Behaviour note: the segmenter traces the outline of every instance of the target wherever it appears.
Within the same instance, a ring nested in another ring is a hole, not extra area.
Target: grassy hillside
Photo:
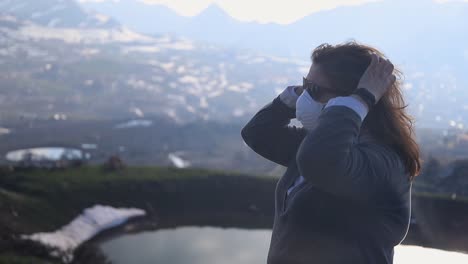
[[[135,207],[145,209],[151,218],[156,215],[170,215],[180,212],[187,213],[197,211],[248,211],[252,203],[256,203],[256,207],[265,212],[272,212],[274,206],[273,202],[274,180],[269,177],[257,175],[253,176],[232,172],[198,169],[180,169],[169,167],[129,167],[120,171],[106,171],[97,166],[85,166],[80,168],[50,171],[44,170],[12,171],[3,168],[0,173],[0,234],[2,238],[0,249],[0,263],[10,255],[12,248],[6,245],[13,235],[28,233],[50,231],[54,230],[66,224],[80,213],[85,208],[98,204],[110,205],[117,207]],[[221,199],[211,199],[217,196]]]
[[[200,223],[211,225],[224,224],[228,214],[231,223],[239,225],[256,225],[267,228],[272,226],[274,207],[274,194],[276,179],[268,176],[217,170],[208,170],[199,168],[181,169],[170,167],[128,167],[119,171],[107,171],[98,166],[88,166],[63,170],[11,170],[4,168],[0,170],[0,263],[40,263],[33,258],[47,255],[43,250],[28,244],[25,248],[21,244],[11,243],[16,235],[38,232],[52,231],[68,223],[86,208],[98,204],[108,205],[116,207],[136,207],[146,210],[150,219],[160,219],[158,226]],[[405,243],[437,247],[452,250],[468,250],[466,239],[457,235],[468,230],[468,204],[465,198],[438,194],[425,193],[415,194],[413,196],[413,215],[416,220],[411,227]],[[206,215],[215,215],[220,217],[207,219]],[[247,218],[236,218],[235,215],[247,215]]]
[[[269,188],[274,184],[274,180],[270,178],[261,176],[253,177],[240,173],[192,168],[193,169],[179,169],[171,167],[130,167],[120,171],[106,171],[97,166],[86,166],[80,168],[54,171],[40,170],[7,172],[2,170],[0,177],[1,220],[2,232],[6,226],[8,232],[19,233],[53,230],[58,227],[67,223],[83,209],[98,203],[122,207],[139,207],[150,211],[171,211],[170,206],[177,204],[185,208],[200,205],[204,202],[203,192],[205,188],[209,188],[209,181],[216,186],[210,189],[211,195],[216,196],[218,191],[221,197],[227,197],[226,190],[235,196],[240,191],[245,192],[257,190],[266,184]],[[218,205],[234,202],[229,200],[220,201]],[[224,185],[217,185],[221,180]],[[178,197],[172,197],[176,192]]]

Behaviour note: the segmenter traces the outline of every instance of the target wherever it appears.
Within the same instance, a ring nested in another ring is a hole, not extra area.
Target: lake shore
[[[18,255],[28,258],[43,258],[47,254],[45,249],[26,241],[16,241],[19,235],[40,232],[51,232],[67,224],[83,210],[96,204],[101,204],[116,207],[130,207],[144,209],[151,221],[161,216],[176,215],[179,211],[189,215],[195,212],[241,213],[254,211],[272,215],[274,207],[272,198],[274,194],[275,180],[271,177],[197,168],[181,169],[170,167],[130,167],[115,171],[107,171],[98,166],[83,166],[83,167],[58,170],[10,170],[3,168],[0,173],[0,198],[2,202],[0,206],[0,263],[7,263],[10,258]],[[47,261],[58,261],[52,258]],[[217,196],[221,199],[211,199]]]
[[[123,225],[100,233],[77,249],[76,263],[88,257],[93,248],[102,240],[109,239],[124,232],[135,232],[188,225],[239,226],[237,227],[271,228],[273,219],[274,205],[273,197],[277,179],[272,177],[198,168],[182,169],[170,167],[128,167],[122,170],[112,171],[103,170],[100,166],[85,166],[77,168],[51,171],[47,170],[10,170],[3,168],[0,172],[0,239],[0,263],[60,263],[59,259],[48,256],[47,248],[27,241],[17,241],[19,235],[40,232],[50,232],[67,224],[83,210],[96,204],[101,204],[116,207],[131,207],[143,209],[147,212],[147,216],[134,219]],[[458,236],[468,229],[468,203],[463,199],[425,193],[413,195],[413,213],[415,219],[404,243],[461,251],[468,251],[466,238]]]

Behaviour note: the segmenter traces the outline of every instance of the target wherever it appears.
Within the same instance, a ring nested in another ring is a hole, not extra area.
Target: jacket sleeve
[[[308,133],[300,145],[296,157],[299,172],[314,185],[323,190],[336,195],[363,202],[373,202],[376,195],[392,186],[398,181],[403,182],[404,172],[402,161],[396,153],[383,144],[371,143],[357,143],[357,138],[359,134],[362,120],[358,113],[347,106],[339,105],[325,107],[319,117],[317,127]]]
[[[289,107],[277,96],[274,100],[266,105],[256,113],[252,119],[245,125],[241,131],[242,138],[249,147],[257,153],[267,159],[281,165],[287,167],[290,161],[295,158],[298,147],[306,134],[306,130],[302,127],[288,126],[291,119],[295,118],[295,109]]]

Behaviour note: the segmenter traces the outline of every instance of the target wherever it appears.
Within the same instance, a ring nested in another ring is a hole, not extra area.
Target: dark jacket
[[[397,153],[361,128],[361,118],[354,110],[342,105],[331,106],[323,110],[319,118],[317,127],[308,134],[303,127],[288,126],[291,119],[295,117],[295,110],[287,106],[277,97],[265,106],[246,124],[241,133],[244,140],[255,152],[269,160],[287,167],[286,171],[277,184],[275,194],[275,215],[267,264],[286,264],[312,263],[316,264],[355,263],[384,264],[393,262],[394,246],[399,244],[407,234],[410,217],[411,183],[403,165],[403,162]],[[306,179],[287,196],[286,191],[300,174]]]

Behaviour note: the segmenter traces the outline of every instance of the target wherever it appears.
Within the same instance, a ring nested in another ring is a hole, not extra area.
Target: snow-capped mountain
[[[69,118],[113,118],[160,115],[166,116],[177,122],[183,122],[199,119],[231,122],[242,119],[278,94],[287,84],[299,82],[308,69],[307,63],[212,46],[165,35],[150,37],[136,33],[124,28],[111,29],[89,28],[53,28],[19,20],[11,16],[1,16],[0,21],[0,67],[4,65],[0,74],[0,83],[9,89],[2,89],[0,111],[1,116],[33,118],[39,118],[60,116],[61,120]]]
[[[115,17],[135,31],[146,33],[163,33],[167,32],[199,41],[203,41],[223,46],[255,50],[279,56],[294,57],[307,61],[313,48],[324,42],[337,43],[352,39],[375,46],[384,51],[405,74],[405,91],[408,95],[408,102],[420,126],[457,127],[466,127],[468,120],[468,94],[464,91],[468,84],[468,35],[464,34],[468,26],[468,2],[464,1],[404,0],[389,0],[377,1],[355,6],[341,7],[311,14],[291,24],[281,25],[272,23],[266,24],[239,21],[233,18],[218,6],[212,5],[195,17],[182,17],[163,5],[147,4],[142,1],[131,0],[103,1],[82,3],[86,9],[100,11]]]
[[[304,60],[288,59],[236,48],[213,45],[165,34],[151,36],[139,34],[123,25],[109,28],[97,26],[51,26],[47,23],[33,22],[26,13],[25,5],[14,8],[13,1],[0,0],[4,7],[8,5],[10,12],[23,10],[22,16],[0,15],[0,85],[5,88],[0,90],[0,118],[41,118],[48,117],[63,120],[69,118],[102,118],[131,117],[146,118],[153,115],[163,115],[177,122],[184,122],[198,119],[228,122],[244,121],[287,86],[300,83],[310,64],[307,56]],[[395,56],[394,63],[405,71],[404,89],[411,109],[421,127],[453,127],[464,129],[468,123],[468,94],[463,90],[468,84],[465,72],[468,64],[468,48],[461,42],[453,41],[453,48],[433,48],[432,54],[426,54],[427,47],[413,50],[409,40],[408,46],[400,46],[398,52],[407,55],[405,61]],[[213,7],[200,16],[198,21],[218,16],[221,12]],[[78,6],[70,5],[70,12],[84,12]],[[57,18],[65,22],[68,13],[57,14]],[[436,45],[428,40],[427,46]],[[455,29],[447,29],[448,35]],[[435,39],[444,37],[428,36]],[[463,39],[463,34],[457,37]]]
[[[314,13],[287,25],[283,25],[272,23],[264,24],[240,21],[233,18],[216,4],[212,4],[199,14],[192,17],[181,16],[163,5],[150,4],[137,0],[103,1],[82,2],[83,7],[89,10],[95,10],[114,17],[135,31],[147,34],[162,34],[171,33],[198,41],[202,41],[232,47],[251,49],[278,56],[308,58],[312,48],[324,42],[336,43],[353,38],[359,41],[377,46],[398,61],[416,63],[423,66],[438,67],[443,59],[449,57],[455,60],[462,58],[468,44],[468,37],[464,33],[468,27],[468,2],[464,1],[404,0],[389,0],[377,1],[355,6],[346,6]],[[444,48],[444,53],[433,52]],[[458,66],[460,61],[453,62]]]
[[[18,19],[31,21],[40,25],[49,27],[86,28],[110,28],[117,27],[118,23],[113,19],[108,16],[96,13],[84,11],[74,0],[0,0],[0,14],[7,15],[11,15],[17,17]]]

